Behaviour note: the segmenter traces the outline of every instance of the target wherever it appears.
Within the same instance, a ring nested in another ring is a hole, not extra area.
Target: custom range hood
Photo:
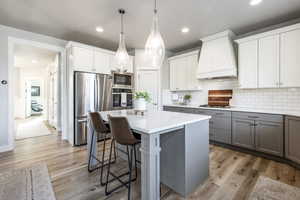
[[[197,74],[197,79],[227,78],[237,77],[237,64],[234,45],[233,43],[233,39],[235,35],[232,31],[228,30],[223,32],[212,35],[201,39],[202,43]]]

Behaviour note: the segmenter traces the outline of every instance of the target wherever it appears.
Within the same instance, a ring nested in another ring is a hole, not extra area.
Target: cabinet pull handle
[[[256,116],[248,116],[248,118],[251,118],[256,119],[260,117]]]

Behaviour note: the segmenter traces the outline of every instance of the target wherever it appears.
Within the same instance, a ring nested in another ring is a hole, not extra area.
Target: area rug
[[[0,174],[0,199],[7,200],[55,200],[55,197],[50,179],[47,167],[45,163],[40,163],[42,164],[37,164],[31,167],[19,169],[15,169],[5,173]]]
[[[296,187],[288,185],[284,183],[277,181],[274,180],[267,177],[261,176],[258,180],[253,190],[248,199],[249,200],[299,200],[300,198],[300,189]]]

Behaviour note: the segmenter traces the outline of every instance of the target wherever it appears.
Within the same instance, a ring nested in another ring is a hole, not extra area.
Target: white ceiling
[[[53,63],[57,54],[56,52],[51,51],[44,49],[31,46],[23,45],[15,45],[14,48],[14,66],[19,68],[38,67],[46,68],[48,65]]]
[[[22,29],[52,36],[66,40],[71,40],[115,50],[117,46],[120,25],[118,12],[118,8],[124,8],[127,12],[125,16],[125,29],[127,46],[131,48],[142,48],[144,45],[150,30],[153,6],[153,0],[90,0],[86,1],[64,0],[0,0],[0,24],[11,26]],[[260,5],[253,7],[249,5],[249,0],[158,0],[159,16],[160,29],[168,49],[175,51],[181,50],[199,44],[199,38],[227,29],[231,29],[238,34],[242,34],[271,25],[300,17],[300,0],[264,0]],[[180,29],[184,26],[190,27],[190,33],[185,35],[181,34]],[[105,29],[103,33],[98,33],[94,30],[96,26],[101,26]]]

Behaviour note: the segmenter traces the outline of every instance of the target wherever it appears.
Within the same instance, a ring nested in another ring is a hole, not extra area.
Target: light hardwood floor
[[[15,168],[25,167],[40,162],[46,162],[48,167],[57,200],[78,199],[84,200],[101,199],[126,199],[127,189],[122,189],[108,197],[104,196],[104,188],[99,185],[99,172],[87,173],[87,157],[86,147],[71,147],[67,142],[61,141],[60,136],[51,135],[33,138],[17,141],[15,150],[11,152],[0,153],[0,173]],[[242,153],[211,145],[210,148],[210,178],[191,195],[186,199],[204,199],[241,200],[246,199],[249,194],[252,190],[259,176],[263,175],[290,185],[300,187],[300,171],[288,165]],[[178,199],[184,199],[170,190],[166,187],[162,185],[162,199],[169,200]],[[133,199],[140,199],[140,178],[134,184],[133,191]],[[113,170],[120,172],[127,169],[126,162],[118,161],[118,164],[114,164]]]

